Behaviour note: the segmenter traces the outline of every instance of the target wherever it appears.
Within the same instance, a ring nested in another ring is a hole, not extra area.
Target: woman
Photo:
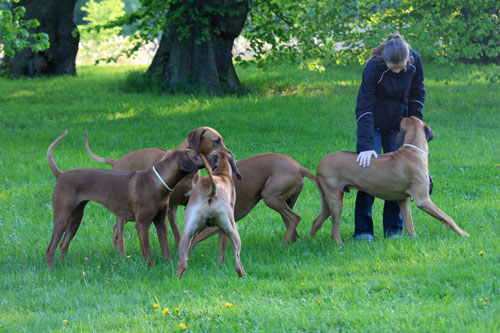
[[[356,110],[357,128],[357,161],[361,167],[370,167],[371,157],[377,158],[383,148],[384,154],[397,150],[395,139],[399,131],[399,124],[403,117],[415,116],[422,120],[425,97],[424,79],[421,58],[399,34],[391,34],[386,40],[374,50],[363,71],[362,82],[358,93]],[[373,232],[372,209],[374,198],[366,193],[359,191],[356,199],[355,216],[355,230],[354,237],[359,240],[373,241]],[[402,234],[403,222],[397,202],[393,201],[386,201],[384,205],[383,217],[384,237],[398,237]]]

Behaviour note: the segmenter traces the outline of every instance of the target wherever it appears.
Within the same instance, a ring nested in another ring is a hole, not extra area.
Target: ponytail
[[[388,62],[394,64],[398,64],[409,61],[413,64],[413,57],[411,57],[409,52],[410,48],[409,44],[402,38],[400,34],[395,33],[388,36],[385,42],[376,47],[374,51],[373,51],[369,60],[382,61]]]

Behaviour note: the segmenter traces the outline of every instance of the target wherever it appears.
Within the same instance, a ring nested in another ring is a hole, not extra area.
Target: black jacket
[[[369,60],[363,71],[362,82],[358,93],[356,110],[357,130],[357,152],[373,150],[373,128],[383,131],[391,131],[398,130],[402,117],[415,116],[422,120],[422,111],[425,100],[425,89],[421,57],[414,50],[410,50],[410,60],[405,68],[397,74],[388,69],[384,60]]]

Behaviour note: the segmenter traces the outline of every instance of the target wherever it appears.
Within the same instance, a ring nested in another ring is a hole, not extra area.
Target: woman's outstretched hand
[[[360,166],[365,167],[366,167],[370,166],[370,162],[373,155],[375,158],[379,158],[378,157],[377,153],[373,150],[370,150],[366,151],[360,152],[358,156],[356,161],[359,162]]]

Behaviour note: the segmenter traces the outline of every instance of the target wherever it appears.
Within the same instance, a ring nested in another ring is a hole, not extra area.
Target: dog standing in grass
[[[169,151],[157,148],[149,148],[132,151],[116,160],[109,158],[103,158],[98,156],[92,152],[88,144],[88,137],[86,134],[85,139],[85,148],[90,157],[98,162],[111,165],[113,171],[128,172],[145,170],[162,160]],[[208,127],[201,127],[191,130],[185,139],[176,149],[192,149],[201,154],[208,154],[214,150],[223,150],[230,153],[229,149],[225,146],[223,137],[215,129]],[[125,256],[124,231],[124,222],[119,220],[117,216],[116,223],[113,228],[113,245],[118,249],[121,256]],[[183,194],[190,191],[193,181],[197,180],[199,176],[199,171],[198,173],[188,175],[175,186],[171,192],[177,193],[182,192]],[[170,222],[174,236],[176,245],[177,246],[180,236],[177,225]],[[168,202],[172,195],[167,198]]]
[[[208,176],[201,177],[199,181],[193,187],[187,207],[186,205],[184,228],[179,244],[178,275],[181,279],[187,267],[187,257],[189,248],[195,234],[199,231],[208,226],[217,226],[222,230],[219,234],[219,250],[218,263],[221,264],[223,256],[221,253],[223,247],[222,244],[226,242],[226,237],[230,238],[235,258],[235,270],[240,276],[244,276],[245,272],[242,267],[240,261],[241,240],[236,225],[234,217],[234,208],[236,197],[235,187],[232,177],[233,172],[238,176],[240,175],[233,157],[226,152],[220,151],[214,151],[208,157],[209,162],[202,156]]]
[[[54,257],[57,246],[61,240],[60,248],[61,258],[63,260],[72,239],[80,226],[86,204],[90,201],[98,202],[116,215],[119,223],[123,225],[125,221],[136,221],[136,228],[144,258],[149,267],[153,266],[153,259],[150,247],[149,234],[150,224],[154,222],[157,232],[164,259],[168,260],[170,256],[165,222],[166,210],[166,199],[170,193],[169,189],[189,173],[195,173],[205,165],[196,151],[189,149],[176,149],[164,155],[163,160],[145,171],[129,172],[119,172],[95,169],[75,169],[63,172],[58,168],[53,159],[52,152],[55,146],[67,133],[66,131],[48,147],[47,156],[50,168],[57,180],[52,197],[54,223],[52,236],[46,253],[49,268],[54,268]]]
[[[360,168],[357,164],[357,153],[348,151],[338,151],[325,156],[318,165],[317,176],[321,191],[321,211],[318,217],[314,220],[310,234],[312,238],[330,215],[333,222],[331,236],[338,245],[342,244],[340,232],[340,220],[342,209],[344,192],[349,192],[350,187],[365,192],[375,197],[398,202],[402,215],[406,232],[411,236],[415,236],[414,228],[410,206],[410,198],[414,197],[417,207],[439,220],[458,234],[462,236],[470,236],[459,227],[450,217],[436,206],[431,200],[429,194],[428,161],[428,143],[433,137],[433,132],[428,125],[416,117],[411,116],[402,120],[400,124],[400,133],[397,141],[402,142],[401,147],[396,151],[381,155],[371,161],[370,167]]]

